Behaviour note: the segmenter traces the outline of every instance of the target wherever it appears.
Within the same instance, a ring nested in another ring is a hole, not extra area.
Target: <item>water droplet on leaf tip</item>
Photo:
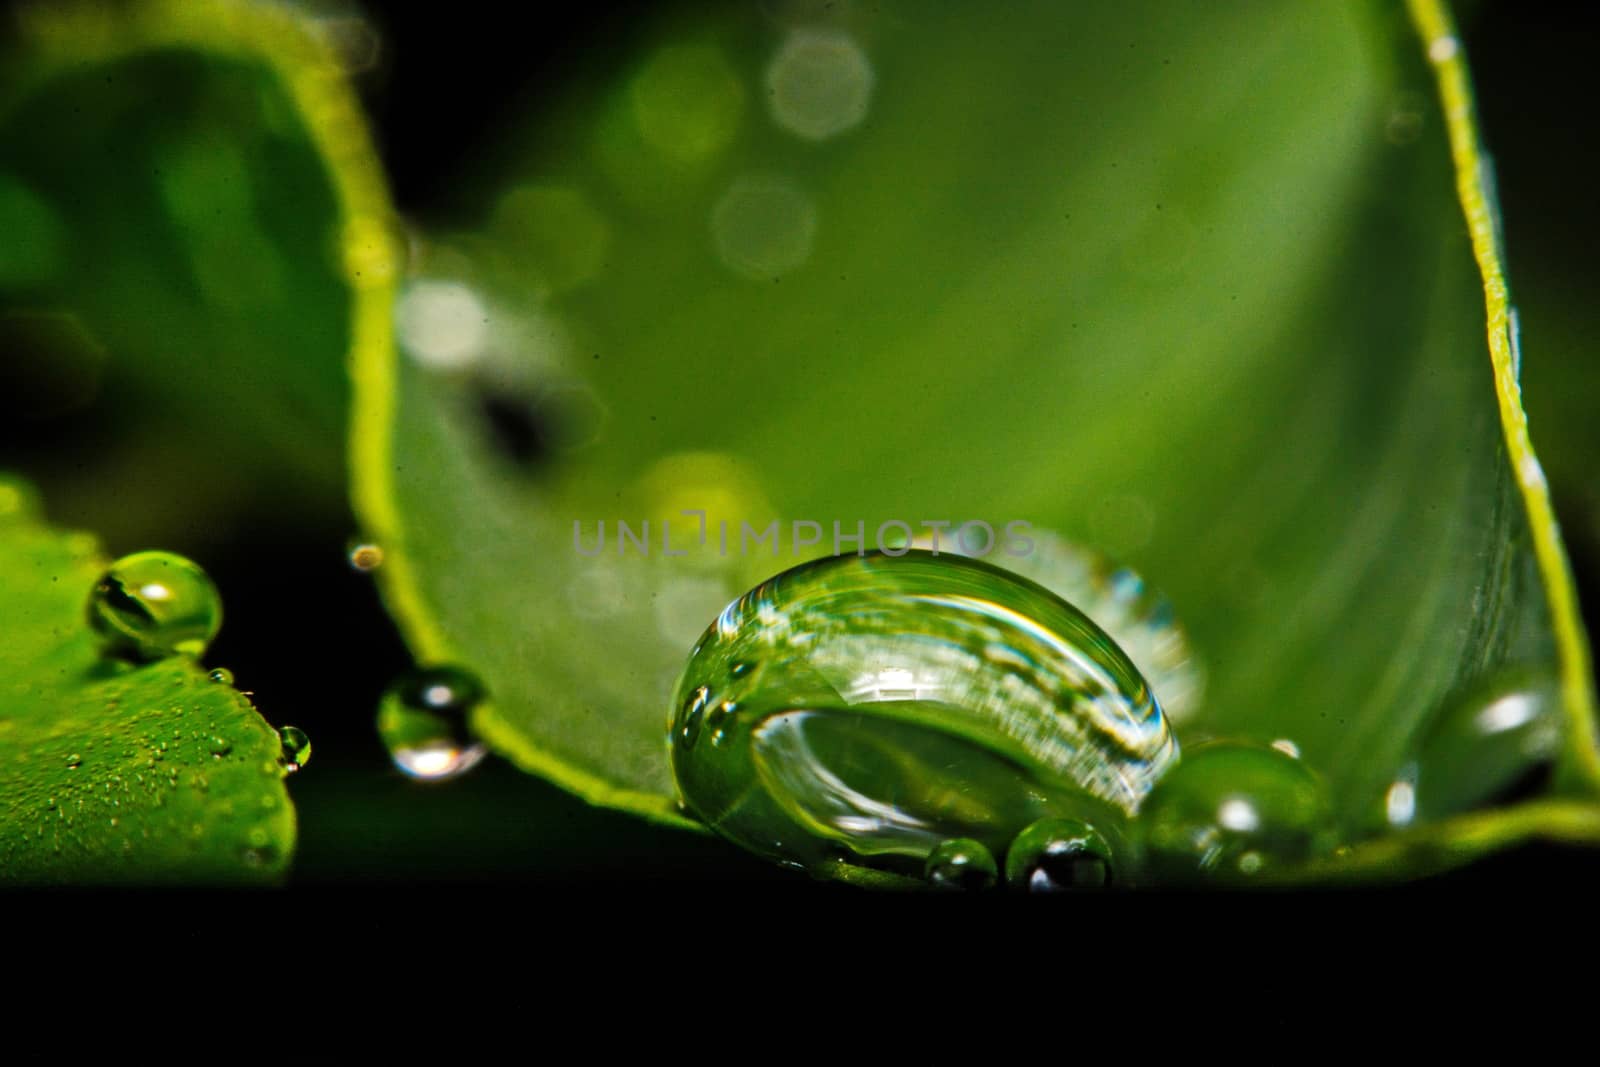
[[[234,682],[234,676],[230,670],[226,668],[219,667],[211,670],[208,674],[208,678],[211,682],[224,685],[232,686]]]
[[[281,762],[285,773],[295,773],[305,766],[311,756],[312,746],[307,734],[295,726],[285,725],[277,730],[281,748]]]

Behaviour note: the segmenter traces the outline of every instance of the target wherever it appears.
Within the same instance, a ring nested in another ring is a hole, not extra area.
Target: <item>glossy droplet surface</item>
[[[1021,829],[1046,816],[1070,816],[1108,827],[1119,825],[1176,756],[1176,745],[1146,684],[1115,643],[1076,609],[1033,584],[979,561],[918,551],[894,558],[876,553],[817,560],[769,579],[727,607],[697,645],[676,690],[669,738],[673,771],[687,806],[721,833],[752,851],[795,866],[811,866],[850,852],[856,860],[890,868],[921,860],[948,838],[970,838],[999,853]]]
[[[226,668],[219,667],[213,669],[208,672],[208,678],[211,682],[223,685],[232,685],[234,682],[234,676],[230,670]]]
[[[1208,877],[1235,881],[1316,858],[1334,845],[1329,798],[1322,780],[1300,760],[1276,748],[1249,743],[1217,742],[1195,748],[1150,792],[1135,823],[1142,837],[1146,869],[1156,883]]]
[[[1087,823],[1069,818],[1045,818],[1028,827],[1013,841],[1006,854],[1006,881],[1011,887],[1031,892],[1052,892],[1106,887],[1113,882],[1113,859],[1111,846],[1104,836]]]
[[[1079,609],[1114,640],[1147,680],[1169,723],[1182,725],[1199,710],[1205,689],[1205,672],[1170,601],[1134,571],[1046,529],[1030,530],[1025,554],[997,559],[1003,566],[1041,585]],[[960,537],[941,538],[941,551],[964,555]]]
[[[126,556],[114,562],[91,590],[87,611],[88,620],[108,653],[141,660],[153,660],[176,654],[200,656],[222,625],[222,601],[214,585],[200,567],[182,556],[162,551],[146,551]]]
[[[954,838],[940,843],[928,855],[924,868],[924,876],[932,887],[940,890],[981,891],[992,888],[998,880],[998,866],[992,853],[983,843],[969,838]]]
[[[469,715],[485,696],[483,685],[474,675],[458,667],[440,666],[417,669],[398,680],[383,696],[377,718],[377,730],[397,768],[413,778],[431,781],[447,780],[468,771],[480,761],[487,751],[471,732]]]
[[[303,730],[291,725],[285,725],[277,730],[281,748],[281,760],[286,773],[294,773],[300,770],[310,759],[312,747],[309,737]]]
[[[377,569],[383,562],[384,554],[381,546],[370,542],[353,541],[347,548],[347,559],[352,569],[362,572],[370,572]]]
[[[1512,668],[1470,685],[1447,700],[1424,728],[1408,762],[1401,767],[1382,798],[1380,822],[1396,829],[1474,809],[1513,801],[1541,786],[1560,750],[1565,730],[1557,679],[1547,671],[1534,668]]]

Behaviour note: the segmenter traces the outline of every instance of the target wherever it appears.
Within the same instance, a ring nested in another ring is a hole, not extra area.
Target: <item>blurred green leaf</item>
[[[0,477],[0,609],[8,625],[0,653],[0,884],[258,883],[276,881],[285,871],[295,844],[295,815],[284,788],[278,735],[233,687],[213,681],[191,658],[173,657],[139,666],[103,659],[84,617],[86,598],[106,565],[92,536],[54,529],[30,512],[19,484]]]
[[[675,820],[663,733],[672,681],[694,639],[726,599],[800,557],[756,558],[695,547],[687,508],[760,530],[772,518],[839,522],[1025,520],[1122,557],[1170,594],[1211,674],[1207,705],[1187,735],[1289,736],[1332,783],[1343,824],[1353,834],[1436,710],[1467,683],[1508,663],[1553,665],[1559,657],[1532,544],[1561,607],[1562,663],[1580,766],[1592,764],[1587,671],[1546,514],[1530,529],[1496,408],[1497,380],[1484,351],[1484,289],[1454,195],[1450,149],[1427,62],[1404,12],[1383,6],[1182,8],[1036,4],[996,13],[949,4],[830,10],[798,25],[754,9],[662,19],[614,68],[539,116],[483,230],[426,248],[399,306],[401,356],[377,341],[357,356],[357,507],[388,553],[382,575],[389,601],[419,656],[470,664],[494,693],[478,725],[507,756],[595,801]],[[815,44],[869,73],[860,125],[838,125],[861,99],[811,94],[783,58]],[[673,519],[687,557],[617,555],[614,522]],[[614,535],[600,559],[574,551],[575,520],[591,548],[601,518]],[[1428,830],[1385,873],[1421,869]]]
[[[305,514],[339,508],[343,485],[342,430],[349,389],[342,365],[349,323],[338,204],[321,151],[311,139],[292,75],[317,77],[315,49],[285,10],[208,1],[125,6],[37,5],[18,15],[23,29],[7,50],[0,88],[0,227],[7,235],[0,263],[0,330],[19,380],[6,405],[15,421],[68,414],[72,431],[33,466],[58,512],[123,543],[160,541],[178,531],[224,538],[241,516]],[[42,332],[34,325],[42,311],[72,329]],[[81,368],[61,386],[63,363]]]

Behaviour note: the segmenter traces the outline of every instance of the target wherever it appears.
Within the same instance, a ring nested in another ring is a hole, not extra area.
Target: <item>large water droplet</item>
[[[1565,728],[1557,680],[1543,669],[1512,668],[1471,685],[1449,698],[1428,724],[1408,760],[1385,791],[1380,821],[1396,828],[1478,808],[1510,802],[1541,785],[1562,745]]]
[[[457,667],[437,666],[412,671],[391,686],[382,699],[377,718],[377,729],[397,768],[412,777],[433,782],[454,778],[476,765],[486,753],[485,747],[471,734],[470,713],[485,697],[483,686],[475,676]]]
[[[291,725],[285,725],[277,731],[281,748],[281,761],[286,773],[294,773],[300,770],[309,760],[312,749],[310,738],[303,730]]]
[[[705,822],[748,849],[786,863],[809,867],[838,857],[841,848],[880,867],[915,867],[946,838],[972,838],[997,853],[1023,828],[1046,816],[1074,817],[1114,830],[1176,756],[1176,745],[1142,677],[1110,638],[1071,605],[997,568],[963,558],[912,552],[897,558],[874,553],[813,561],[769,579],[727,607],[702,638],[677,687],[670,737],[673,768],[683,799]]]
[[[924,868],[924,876],[933,888],[944,890],[981,891],[991,889],[998,881],[998,866],[991,851],[980,842],[969,838],[953,838],[940,843],[928,855]]]
[[[1071,818],[1045,818],[1028,827],[1012,843],[1006,855],[1006,878],[1010,886],[1030,892],[1051,892],[1105,887],[1113,882],[1112,850],[1106,839],[1090,825]]]
[[[177,654],[201,656],[222,623],[222,601],[214,585],[199,566],[175,553],[148,551],[128,555],[114,562],[93,588],[88,603],[88,619],[108,653],[145,661]]]
[[[1235,880],[1316,858],[1333,845],[1330,803],[1322,780],[1300,760],[1274,747],[1238,742],[1218,742],[1194,748],[1149,794],[1135,822],[1143,837],[1146,866],[1154,881],[1191,881],[1201,876]]]

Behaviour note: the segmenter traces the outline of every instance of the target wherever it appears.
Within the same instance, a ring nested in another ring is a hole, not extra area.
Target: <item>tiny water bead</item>
[[[1009,886],[1031,892],[1050,892],[1079,889],[1101,888],[1112,884],[1113,875],[1111,847],[1102,835],[1086,823],[1071,818],[1045,818],[1028,827],[1011,843],[1006,856],[1006,881]]]
[[[1525,787],[1536,788],[1548,774],[1564,740],[1565,728],[1557,679],[1543,668],[1514,667],[1473,683],[1447,699],[1425,727],[1409,759],[1395,775],[1382,798],[1379,822],[1395,829],[1517,799]]]
[[[1146,872],[1156,883],[1192,881],[1202,877],[1224,880],[1246,879],[1318,857],[1334,845],[1330,800],[1321,779],[1300,760],[1274,747],[1244,742],[1214,742],[1194,748],[1149,794],[1135,823],[1142,836]]]
[[[369,542],[355,541],[347,547],[347,559],[352,569],[364,573],[376,570],[383,563],[384,555],[381,546]]]
[[[993,888],[998,880],[998,867],[993,855],[983,843],[969,838],[953,838],[940,843],[928,855],[924,868],[924,876],[933,888],[944,890],[981,891]]]
[[[297,773],[310,759],[312,748],[309,737],[303,730],[291,725],[285,725],[277,730],[281,748],[281,761],[286,773]]]
[[[140,660],[154,660],[177,654],[199,657],[222,626],[222,601],[214,585],[200,567],[182,556],[162,551],[145,551],[126,556],[114,562],[93,588],[87,606],[88,621],[108,653]]]
[[[227,668],[218,667],[213,669],[208,672],[208,680],[214,683],[229,686],[233,685],[235,679],[233,673]]]
[[[412,671],[391,686],[382,699],[377,718],[377,730],[395,765],[410,777],[428,781],[443,781],[457,776],[477,765],[487,752],[470,730],[470,714],[486,695],[481,682],[472,674],[457,667],[437,666]]]
[[[1177,754],[1176,743],[1145,681],[1114,642],[1079,611],[1040,587],[980,561],[913,550],[897,558],[878,553],[813,560],[764,582],[728,606],[697,644],[676,689],[669,739],[673,770],[684,802],[709,826],[752,851],[791,865],[810,867],[838,858],[842,849],[869,865],[914,870],[945,839],[970,837],[997,854],[1024,828],[1048,816],[1076,818],[1099,828],[1114,850],[1124,840],[1122,824]]]

